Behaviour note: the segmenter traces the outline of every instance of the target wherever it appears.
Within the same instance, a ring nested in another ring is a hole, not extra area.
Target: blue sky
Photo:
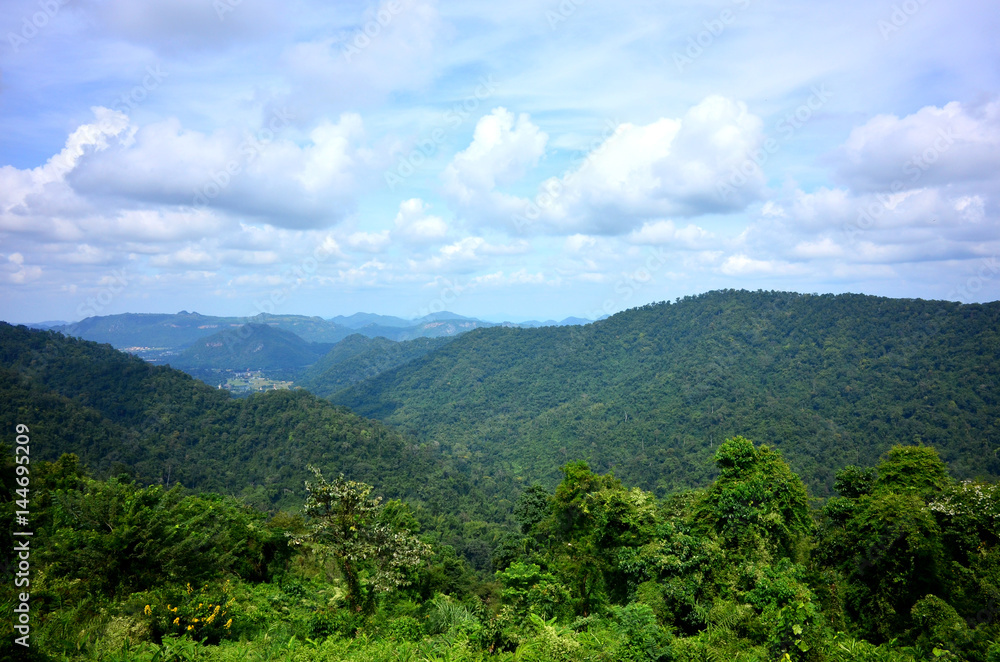
[[[0,318],[11,321],[74,320],[96,314],[191,311],[241,316],[267,312],[329,316],[364,311],[411,317],[443,309],[493,319],[595,317],[634,306],[720,288],[864,293],[973,302],[1000,299],[1000,12],[986,0],[626,2],[577,1],[447,2],[400,0],[379,3],[240,0],[7,0],[0,28]]]

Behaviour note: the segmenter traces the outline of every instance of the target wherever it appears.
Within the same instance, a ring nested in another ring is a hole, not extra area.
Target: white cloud
[[[349,235],[346,240],[348,245],[355,250],[371,253],[381,253],[387,248],[391,240],[389,231],[385,230],[377,233],[359,232],[355,232]]]
[[[409,260],[410,269],[420,273],[440,274],[447,273],[469,273],[485,267],[496,259],[508,256],[521,256],[530,251],[530,246],[525,240],[518,240],[508,244],[494,244],[481,237],[467,237],[440,248],[436,254],[425,260]]]
[[[40,266],[34,265],[25,265],[25,261],[23,255],[19,253],[13,253],[8,255],[0,273],[4,274],[6,281],[15,284],[23,284],[36,280],[41,277],[43,272]],[[0,258],[4,257],[0,254]]]
[[[422,245],[437,243],[445,239],[448,233],[448,225],[441,217],[425,213],[430,209],[430,205],[418,198],[414,198],[401,202],[394,223],[393,236],[409,244]]]
[[[659,245],[672,244],[676,247],[683,247],[691,249],[697,249],[704,246],[711,239],[712,235],[704,229],[693,224],[689,224],[679,229],[670,219],[643,223],[642,227],[630,233],[627,238],[630,243],[649,245]]]
[[[461,208],[477,212],[476,205],[490,205],[496,186],[508,185],[521,179],[530,167],[536,165],[544,153],[548,137],[523,113],[516,117],[507,109],[500,107],[480,119],[477,123],[472,141],[468,148],[456,154],[442,174],[445,192]]]
[[[322,120],[308,135],[302,146],[282,136],[293,120],[287,111],[278,110],[253,134],[221,129],[209,135],[184,128],[176,118],[141,126],[131,142],[81,160],[68,180],[81,196],[116,198],[124,205],[162,204],[186,208],[207,208],[235,215],[248,215],[277,226],[296,228],[321,227],[338,222],[354,207],[356,195],[381,162],[373,150],[364,145],[364,125],[358,114],[344,113],[337,123]]]
[[[857,191],[903,191],[911,188],[987,180],[997,184],[997,173],[1000,168],[1000,102],[996,101],[977,107],[971,107],[957,101],[953,101],[942,107],[928,106],[902,118],[892,115],[879,115],[853,130],[844,145],[835,152],[838,176]]]
[[[539,186],[538,193],[532,200],[520,200],[494,190],[496,167],[458,169],[454,163],[446,174],[449,193],[463,204],[463,212],[480,223],[500,222],[517,232],[625,234],[645,220],[665,215],[693,216],[741,209],[761,194],[764,181],[758,169],[734,195],[724,196],[719,192],[727,177],[747,159],[746,155],[760,144],[762,139],[761,120],[747,110],[746,104],[711,95],[678,119],[662,118],[647,125],[621,124],[566,175],[548,179]],[[540,150],[544,145],[543,141],[532,145]],[[536,151],[523,150],[536,159]],[[459,179],[458,172],[470,173]]]
[[[804,273],[805,269],[801,266],[774,260],[761,260],[750,257],[744,254],[736,254],[728,257],[721,266],[720,270],[723,274],[731,276],[784,276]]]
[[[309,30],[317,35],[285,47],[279,62],[292,85],[288,99],[307,116],[324,116],[332,108],[338,111],[375,105],[394,92],[421,89],[433,79],[435,46],[441,42],[445,28],[434,3],[415,0],[386,0],[376,6],[368,6],[364,12],[350,15],[348,5],[338,6],[333,13],[334,26],[326,28],[332,14],[326,6],[317,19],[317,27]]]

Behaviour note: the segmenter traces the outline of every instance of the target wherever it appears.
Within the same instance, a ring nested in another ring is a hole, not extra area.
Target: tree
[[[741,436],[724,441],[714,456],[720,473],[695,511],[695,521],[700,528],[719,537],[726,548],[742,556],[761,556],[765,559],[794,556],[799,542],[812,533],[813,523],[808,510],[808,495],[802,482],[790,469],[778,451],[765,446],[755,447],[753,442]]]
[[[389,520],[400,520],[397,513],[392,517],[385,517],[381,497],[369,498],[373,486],[360,482],[346,480],[343,475],[331,482],[326,481],[316,467],[308,466],[317,478],[315,482],[305,482],[308,495],[304,508],[305,514],[313,519],[308,534],[293,539],[293,543],[316,542],[338,560],[347,588],[347,595],[352,611],[373,608],[375,595],[380,592],[386,592],[410,583],[407,571],[418,566],[423,558],[431,553],[429,547]]]

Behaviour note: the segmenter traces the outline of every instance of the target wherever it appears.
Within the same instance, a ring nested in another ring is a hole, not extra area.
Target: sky
[[[412,318],[443,310],[500,321],[600,316],[644,304],[725,288],[866,294],[973,302],[1000,300],[1000,14],[993,0],[714,0],[710,2],[561,0],[336,2],[300,0],[4,0],[0,37],[0,319],[13,322],[74,321],[94,315],[189,310],[211,315],[302,314],[326,317],[364,311]]]

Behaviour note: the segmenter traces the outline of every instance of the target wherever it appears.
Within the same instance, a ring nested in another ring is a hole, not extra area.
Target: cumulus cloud
[[[719,268],[724,275],[735,276],[760,275],[765,276],[781,276],[805,273],[805,269],[800,265],[796,265],[780,261],[755,259],[743,254],[736,254],[728,257]]]
[[[978,106],[969,106],[955,100],[942,107],[928,106],[902,118],[892,115],[879,115],[853,130],[845,144],[834,153],[838,177],[853,189],[860,192],[887,191],[897,192],[914,188],[990,180],[996,183],[996,174],[1000,168],[1000,101]]]
[[[355,196],[367,175],[372,174],[379,158],[364,143],[364,126],[359,114],[343,113],[338,122],[322,121],[308,135],[308,141],[300,145],[280,136],[292,119],[287,111],[278,110],[253,134],[221,129],[211,134],[185,129],[177,119],[169,119],[140,127],[129,142],[105,149],[77,163],[67,179],[79,195],[99,196],[119,200],[121,204],[164,204],[197,209],[206,207],[228,213],[255,217],[276,226],[298,228],[323,227],[339,221],[355,205]]]
[[[36,265],[26,265],[23,255],[19,253],[13,253],[6,256],[0,255],[0,266],[0,271],[8,283],[17,284],[23,284],[36,280],[42,276],[42,268]]]
[[[437,274],[450,273],[468,273],[480,269],[493,262],[495,258],[501,258],[507,256],[520,256],[530,251],[530,246],[524,239],[507,244],[492,243],[481,237],[473,236],[464,238],[440,248],[437,253],[424,260],[410,260],[409,265],[412,270],[421,273]]]
[[[441,217],[425,213],[430,209],[430,205],[417,197],[401,202],[394,223],[393,236],[400,238],[403,242],[416,245],[424,245],[437,243],[445,239],[448,233],[448,225]]]
[[[536,165],[544,153],[548,135],[532,123],[528,115],[523,113],[516,117],[507,109],[500,107],[480,119],[477,123],[472,141],[468,148],[456,154],[442,174],[445,193],[461,208],[476,214],[480,205],[489,205],[495,200],[494,192],[497,186],[509,185],[521,179],[530,167]]]
[[[114,145],[123,146],[131,143],[133,132],[126,117],[123,113],[99,107],[94,107],[95,121],[80,126],[67,137],[64,148],[41,166],[31,169],[20,169],[7,165],[0,167],[0,230],[16,231],[43,234],[47,231],[57,232],[66,228],[60,228],[59,216],[75,217],[92,211],[92,206],[67,184],[66,178],[83,160],[105,151]]]
[[[733,196],[720,196],[720,186],[762,141],[761,120],[747,110],[745,103],[711,95],[678,119],[662,118],[647,125],[621,124],[613,128],[600,143],[563,176],[549,178],[540,185],[536,197],[525,201],[496,189],[523,174],[526,165],[535,163],[542,155],[546,136],[524,118],[525,126],[519,133],[507,111],[482,120],[472,145],[452,162],[445,174],[446,190],[468,218],[483,224],[501,223],[512,231],[564,234],[579,232],[610,235],[627,234],[645,220],[666,215],[690,216],[741,209],[760,196],[765,182],[758,169]],[[505,178],[497,173],[511,173]]]

